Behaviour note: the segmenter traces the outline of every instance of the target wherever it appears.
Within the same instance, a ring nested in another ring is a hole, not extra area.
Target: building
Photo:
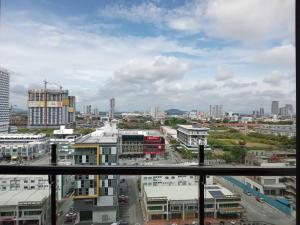
[[[248,151],[245,157],[245,165],[254,166],[261,166],[266,164],[267,163],[284,163],[285,166],[295,166],[296,164],[296,151],[294,150],[277,151],[261,150],[252,150]],[[274,165],[276,164],[271,164]]]
[[[121,147],[120,152],[120,156],[132,156],[139,157],[154,158],[165,153],[165,141],[164,137],[162,137],[161,133],[155,130],[119,130],[120,144]]]
[[[283,107],[280,107],[279,110],[279,115],[283,118],[289,118],[293,116],[293,105],[289,104],[287,104]]]
[[[41,225],[50,224],[51,215],[50,210],[50,194],[49,190],[20,190],[16,191],[0,191],[0,225],[5,225],[30,224],[34,224]]]
[[[184,221],[191,220],[197,220],[198,214],[198,185],[190,185],[186,186],[144,186],[143,203],[147,221],[162,219],[167,221],[173,219],[181,219]],[[205,185],[205,217],[216,218],[221,218],[225,217],[238,218],[241,216],[243,209],[241,205],[241,198],[239,195],[235,195],[227,189],[219,185]]]
[[[9,108],[9,75],[8,71],[2,68],[0,68],[0,133],[8,133],[10,111]]]
[[[255,132],[263,134],[268,134],[286,136],[290,138],[296,137],[296,125],[294,124],[292,125],[265,125],[258,127],[255,128]]]
[[[29,190],[49,190],[49,184],[48,175],[12,175],[14,176],[8,175],[1,175],[0,178],[0,193],[3,191],[8,191]]]
[[[197,185],[199,180],[199,176],[175,175],[142,175],[141,178],[141,187],[142,193],[145,186],[182,186]],[[211,176],[206,176],[206,182],[204,182],[208,185],[212,185],[213,183],[213,177]]]
[[[110,224],[117,221],[118,213],[118,190],[119,176],[113,175],[75,175],[75,190],[73,198],[75,210],[79,212],[78,220],[78,224],[82,224],[93,223],[94,225],[99,224]],[[77,139],[73,147],[74,147],[75,165],[117,165],[118,159],[118,138],[116,126],[116,121],[113,120],[111,123],[106,123],[104,127],[99,129],[92,133]]]
[[[279,101],[272,101],[271,110],[271,115],[278,115],[279,113]]]
[[[150,110],[150,114],[151,118],[155,121],[160,121],[162,123],[164,122],[166,114],[165,112],[159,109],[159,107],[156,107],[152,106]]]
[[[161,126],[160,129],[161,133],[167,138],[170,140],[174,139],[175,141],[177,138],[177,130],[172,128],[168,126]]]
[[[0,155],[7,157],[12,160],[30,160],[36,157],[38,157],[45,154],[45,153],[49,152],[49,141],[45,134],[40,134],[36,135],[32,134],[4,134],[0,135]]]
[[[262,117],[264,117],[264,108],[260,108],[259,112],[259,116]]]
[[[44,128],[46,127],[59,128],[60,125],[74,125],[75,121],[75,96],[69,96],[68,90],[64,90],[60,89],[59,90],[45,89],[30,89],[28,92],[28,128]]]
[[[110,106],[109,117],[110,119],[114,119],[115,107],[115,98],[111,98],[110,101]]]
[[[209,128],[201,127],[195,124],[191,125],[178,125],[177,132],[177,137],[180,142],[187,148],[198,148],[201,141],[206,147],[207,145],[207,139]]]
[[[209,117],[212,119],[222,119],[223,117],[223,106],[221,105],[213,105],[215,106],[210,105],[209,113]]]

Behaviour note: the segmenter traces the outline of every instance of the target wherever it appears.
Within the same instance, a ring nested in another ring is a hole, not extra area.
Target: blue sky
[[[295,49],[294,0],[251,0],[163,1],[98,1],[94,0],[82,1],[62,0],[64,1],[3,0],[2,5],[0,40],[0,66],[11,71],[11,102],[24,108],[26,104],[26,90],[31,87],[40,87],[44,79],[59,83],[77,97],[77,108],[89,103],[102,110],[107,110],[109,97],[115,97],[117,110],[149,110],[151,105],[156,105],[163,109],[171,108],[208,110],[209,104],[222,104],[226,111],[250,112],[263,106],[269,112],[272,100],[279,100],[281,104],[295,104]]]

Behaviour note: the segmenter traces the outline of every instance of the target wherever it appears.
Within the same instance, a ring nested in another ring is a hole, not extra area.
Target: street
[[[125,179],[125,182],[120,184],[120,195],[128,195],[129,201],[128,203],[120,203],[119,207],[120,211],[120,219],[123,220],[127,221],[130,225],[133,225],[137,223],[142,225],[143,223],[143,219],[141,207],[139,200],[139,194],[137,185],[138,177],[139,176],[121,176],[120,179]]]
[[[234,193],[241,195],[241,203],[243,206],[245,210],[245,217],[250,221],[263,221],[271,223],[275,225],[296,225],[295,220],[287,216],[278,210],[272,207],[266,203],[260,203],[256,200],[254,196],[249,196],[243,193],[243,190],[235,186],[221,177],[214,177],[214,180],[230,190]]]

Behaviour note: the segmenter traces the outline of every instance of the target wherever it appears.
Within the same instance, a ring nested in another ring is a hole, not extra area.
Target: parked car
[[[57,212],[57,216],[60,217],[63,213],[63,211],[61,210]]]
[[[244,189],[243,193],[249,196],[251,196],[251,193],[249,191],[245,191]]]
[[[76,220],[77,216],[77,213],[73,212],[68,212],[65,216],[65,222],[74,222],[72,221]]]
[[[264,199],[258,196],[256,196],[256,200],[261,203],[263,203]]]

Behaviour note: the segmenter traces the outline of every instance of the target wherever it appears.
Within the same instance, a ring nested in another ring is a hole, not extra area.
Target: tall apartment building
[[[7,70],[0,68],[0,133],[6,133],[8,132],[9,122],[9,74]]]
[[[274,115],[278,115],[279,113],[279,101],[272,101],[271,110],[271,114]]]
[[[110,119],[114,119],[115,107],[115,98],[111,98],[110,101],[110,106],[109,117]]]
[[[210,118],[218,119],[222,119],[223,117],[223,106],[221,105],[216,105],[214,106],[210,105],[209,114]]]
[[[32,89],[28,91],[28,128],[39,128],[52,127],[59,128],[60,125],[72,125],[75,121],[75,96],[69,96],[68,90],[64,90],[40,89]]]
[[[264,115],[264,108],[260,108],[259,113],[260,117],[263,117]]]
[[[75,193],[73,198],[75,210],[79,212],[79,216],[77,219],[77,224],[82,224],[93,223],[94,225],[98,224],[110,224],[117,221],[118,213],[118,190],[119,176],[115,175],[75,175]],[[75,142],[74,147],[75,165],[116,165],[118,160],[118,138],[115,120],[110,123],[106,123],[104,127],[98,129],[94,132],[80,138]]]

